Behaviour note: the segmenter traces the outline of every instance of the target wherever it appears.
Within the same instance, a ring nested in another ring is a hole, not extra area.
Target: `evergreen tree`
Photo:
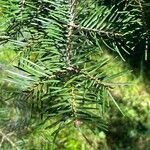
[[[148,52],[150,40],[149,35],[149,23],[147,17],[149,4],[142,1],[133,0],[113,1],[106,3],[106,1],[90,0],[22,0],[21,1],[11,0],[7,1],[1,0],[0,5],[0,13],[2,14],[4,22],[1,26],[0,41],[0,45],[11,45],[16,53],[15,63],[11,66],[0,66],[3,73],[3,79],[1,83],[1,93],[5,96],[6,100],[2,97],[3,104],[9,99],[9,106],[13,105],[19,109],[20,115],[19,119],[15,122],[7,122],[7,127],[17,130],[21,130],[30,125],[35,128],[48,122],[46,129],[53,128],[55,129],[53,133],[54,137],[64,128],[74,126],[82,133],[86,140],[90,143],[82,130],[86,126],[93,132],[100,130],[107,131],[107,124],[105,121],[105,112],[109,106],[109,100],[112,100],[117,107],[122,112],[113,97],[112,91],[114,86],[121,85],[125,85],[120,83],[113,83],[111,80],[125,73],[123,72],[111,75],[107,75],[107,65],[110,61],[102,57],[106,50],[110,50],[114,53],[119,54],[120,58],[125,62],[125,53],[128,55],[134,51],[138,50],[140,43],[143,50],[143,56],[148,60]],[[0,135],[7,140],[14,148],[14,145],[1,130]],[[106,72],[102,71],[102,68],[106,68]]]

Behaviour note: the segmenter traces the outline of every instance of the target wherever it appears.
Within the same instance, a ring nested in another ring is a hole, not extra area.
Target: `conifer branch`
[[[111,49],[114,48],[117,52],[121,49],[124,50],[132,41],[131,37],[131,42],[122,37],[128,33],[128,26],[124,25],[124,19],[125,23],[131,20],[127,18],[126,8],[121,14],[121,9],[117,7],[121,5],[114,6],[110,9],[104,6],[97,7],[92,10],[93,6],[97,6],[97,2],[93,1],[88,2],[91,6],[86,10],[83,5],[76,6],[77,0],[57,1],[50,0],[42,1],[41,0],[30,2],[25,0],[21,0],[16,7],[13,12],[9,12],[9,15],[13,18],[10,14],[15,14],[15,17],[13,21],[10,20],[11,23],[6,31],[8,36],[0,36],[0,43],[9,42],[15,45],[16,52],[21,50],[21,54],[18,60],[18,68],[21,72],[16,73],[15,70],[9,72],[8,77],[8,81],[12,81],[18,85],[16,89],[19,89],[18,103],[22,102],[23,104],[27,100],[31,101],[32,109],[37,108],[32,112],[40,114],[44,120],[51,117],[55,117],[56,122],[49,126],[50,127],[57,126],[66,120],[73,121],[76,128],[80,127],[81,123],[85,123],[90,128],[103,130],[105,129],[104,122],[101,115],[97,115],[99,112],[99,108],[93,106],[98,105],[105,106],[105,99],[108,95],[106,92],[108,91],[116,84],[108,82],[113,78],[107,78],[107,75],[103,76],[103,70],[99,69],[108,61],[103,61],[101,62],[94,59],[84,59],[87,57],[95,55],[95,49],[100,48],[103,50],[104,44]],[[9,133],[5,136],[0,136],[2,138],[1,143],[4,144],[4,141],[9,141]],[[57,132],[62,129],[61,124],[56,131]],[[102,44],[100,40],[98,36],[102,37]],[[24,45],[24,39],[28,40]],[[22,91],[24,97],[20,100],[22,96]],[[39,120],[39,116],[34,118]],[[63,53],[64,58],[62,58],[62,51]],[[17,4],[14,1],[14,6]],[[12,97],[14,98],[15,92]],[[86,91],[86,87],[89,89]],[[18,10],[18,5],[20,9]],[[94,108],[94,113],[92,112]]]
[[[68,30],[67,39],[66,54],[66,62],[68,66],[72,65],[71,64],[70,60],[71,62],[72,48],[72,39],[73,27],[75,14],[74,13],[76,0],[70,0],[70,8],[69,12],[70,16],[69,15],[70,19],[69,17]]]
[[[123,37],[123,34],[119,33],[115,33],[101,30],[92,28],[88,28],[83,26],[80,26],[75,24],[71,24],[72,27],[79,30],[90,32],[94,32],[100,34],[102,36],[103,35],[107,35],[109,37],[114,36],[119,37]]]
[[[89,74],[89,73],[82,70],[81,73],[83,73],[83,75],[85,75],[88,79],[93,80],[98,84],[105,87],[110,88],[112,88],[111,84],[107,83],[104,82],[99,79],[95,76]]]

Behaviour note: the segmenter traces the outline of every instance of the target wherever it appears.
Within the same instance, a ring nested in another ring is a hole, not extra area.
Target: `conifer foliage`
[[[4,45],[12,44],[16,55],[17,64],[10,68],[1,67],[5,75],[3,82],[3,90],[11,88],[8,94],[20,110],[25,111],[21,120],[23,124],[31,124],[38,120],[38,126],[40,119],[40,124],[50,121],[48,128],[58,127],[53,134],[56,135],[62,129],[72,124],[77,128],[82,128],[83,125],[93,130],[106,130],[107,128],[103,116],[109,104],[110,98],[120,110],[111,93],[113,86],[120,85],[120,83],[112,83],[111,80],[121,74],[109,75],[102,71],[102,67],[106,67],[109,61],[102,58],[105,49],[109,49],[118,54],[124,61],[123,52],[129,54],[131,50],[135,50],[137,43],[141,42],[144,38],[146,39],[145,46],[146,52],[149,47],[149,39],[148,34],[143,26],[147,22],[143,22],[140,8],[138,2],[133,0],[129,1],[125,0],[115,3],[110,7],[103,2],[92,0],[20,0],[22,1],[11,0],[7,1],[1,0],[1,13],[7,18],[1,26],[0,43]],[[98,60],[93,57],[99,55]]]

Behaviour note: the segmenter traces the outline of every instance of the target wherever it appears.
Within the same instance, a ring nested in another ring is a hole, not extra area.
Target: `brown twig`
[[[123,35],[119,33],[115,33],[101,30],[92,28],[89,28],[77,25],[73,24],[69,25],[73,27],[71,28],[76,28],[76,29],[90,32],[90,31],[94,32],[98,32],[97,33],[102,35],[103,34],[109,36],[113,36],[114,35],[115,36],[122,37]]]
[[[72,49],[72,39],[73,27],[75,15],[74,12],[75,8],[75,4],[76,0],[70,0],[70,10],[69,11],[70,15],[70,19],[67,27],[68,27],[67,41],[66,52],[66,62],[69,67],[71,64],[70,59],[71,61]]]

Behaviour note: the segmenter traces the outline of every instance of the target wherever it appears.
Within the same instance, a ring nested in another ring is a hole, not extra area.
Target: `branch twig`
[[[103,34],[108,36],[112,36],[121,37],[123,36],[123,34],[110,32],[96,29],[93,28],[89,28],[77,25],[73,24],[69,25],[72,26],[72,27],[77,29],[80,30],[86,31],[90,32],[88,31],[96,32],[97,32],[97,33],[102,35]]]
[[[66,54],[66,62],[69,67],[71,64],[70,59],[71,61],[72,49],[72,38],[71,40],[73,31],[73,26],[72,26],[74,23],[75,13],[74,15],[75,5],[76,0],[70,0],[70,11],[69,9],[70,15],[70,19],[68,25],[68,30],[67,39]]]

